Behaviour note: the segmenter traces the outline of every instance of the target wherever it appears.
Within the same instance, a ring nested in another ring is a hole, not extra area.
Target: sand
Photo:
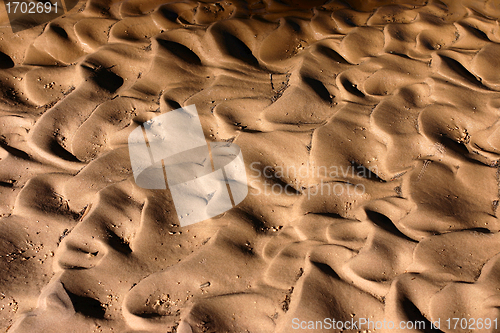
[[[13,33],[3,5],[0,10],[0,331],[12,333],[37,332],[169,332],[186,333],[209,332],[341,332],[326,326],[325,317],[344,322],[376,322],[353,331],[402,332],[500,332],[500,284],[499,161],[500,145],[500,4],[495,1],[418,0],[388,1],[312,1],[284,0],[199,2],[80,0],[70,12],[45,24]],[[128,135],[144,122],[168,111],[195,104],[207,141],[238,144],[244,159],[249,189],[246,199],[228,212],[181,228],[169,190],[146,190],[135,184],[127,143]],[[426,327],[397,328],[401,321]],[[431,322],[440,324],[439,329],[431,329]],[[383,321],[397,325],[379,327]]]

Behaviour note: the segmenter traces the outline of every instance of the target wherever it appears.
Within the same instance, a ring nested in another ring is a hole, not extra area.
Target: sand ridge
[[[127,1],[92,0],[80,2],[71,12],[44,25],[14,34],[5,25],[0,30],[0,253],[2,265],[0,297],[0,327],[10,332],[291,332],[294,318],[305,320],[368,318],[372,320],[423,320],[430,328],[430,321],[452,318],[498,318],[499,296],[499,160],[500,145],[499,6],[491,1],[293,1]],[[141,189],[134,183],[127,146],[128,133],[145,121],[170,110],[195,103],[208,141],[232,141],[242,148],[251,193],[238,207],[207,221],[183,228],[178,225],[169,191]],[[443,332],[467,332],[447,328]]]

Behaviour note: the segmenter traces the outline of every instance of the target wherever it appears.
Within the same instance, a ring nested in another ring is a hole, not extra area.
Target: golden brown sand
[[[472,320],[500,318],[500,224],[496,215],[499,201],[500,105],[500,4],[496,1],[417,0],[395,1],[310,1],[288,0],[193,2],[89,0],[49,23],[13,34],[4,8],[0,5],[0,330],[10,332],[178,332],[338,332],[325,329],[293,329],[294,321],[370,319],[374,321],[425,321],[427,330],[378,329],[383,332],[430,331],[430,321],[440,320],[442,332],[468,332],[470,327],[445,327],[447,318]],[[169,191],[140,189],[134,182],[127,145],[127,135],[144,121],[171,110],[192,104],[196,105],[208,141],[232,141],[242,148],[251,192],[240,205],[218,217],[186,227],[179,226]],[[327,193],[336,185],[343,193]],[[332,167],[348,173],[331,174]],[[483,328],[481,332],[500,331]]]

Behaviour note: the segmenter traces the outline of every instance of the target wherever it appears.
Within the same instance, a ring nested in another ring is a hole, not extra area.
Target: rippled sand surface
[[[91,0],[79,3],[71,12],[44,25],[13,34],[1,7],[0,56],[0,329],[10,332],[178,332],[313,332],[292,329],[294,318],[307,321],[360,318],[393,321],[442,321],[454,318],[500,318],[500,224],[498,220],[500,131],[500,5],[495,1],[416,0],[398,1],[227,1],[215,2],[134,0],[124,1]],[[208,141],[230,141],[242,147],[251,192],[239,206],[213,219],[180,228],[169,191],[141,189],[134,183],[126,138],[139,124],[160,114],[195,103]],[[469,330],[440,327],[443,332],[463,332]]]

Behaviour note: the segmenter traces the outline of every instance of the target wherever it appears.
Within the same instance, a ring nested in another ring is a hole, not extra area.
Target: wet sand
[[[492,326],[479,332],[498,332],[493,320],[500,317],[500,224],[498,220],[500,131],[500,6],[493,1],[418,0],[394,1],[256,1],[186,2],[83,0],[67,14],[42,25],[13,34],[3,6],[0,11],[0,330],[11,333],[36,332],[196,332],[338,332],[330,329],[295,328],[296,322],[334,320],[422,321],[427,329],[376,329],[380,332],[438,332],[429,325],[439,319],[441,332],[468,332],[474,320],[490,318]],[[250,194],[235,208],[201,223],[180,227],[169,191],[141,189],[134,181],[127,144],[128,135],[142,123],[168,111],[195,104],[207,141],[233,143],[242,148]],[[446,326],[449,318],[467,318],[466,328]]]

